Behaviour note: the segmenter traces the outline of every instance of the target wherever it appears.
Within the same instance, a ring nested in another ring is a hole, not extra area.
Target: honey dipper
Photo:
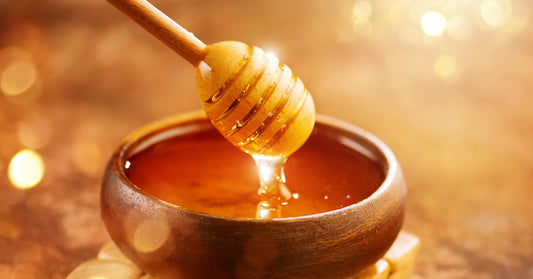
[[[145,0],[107,0],[188,61],[195,67],[197,88],[202,105],[207,116],[224,137],[247,153],[269,156],[287,157],[301,146],[308,138],[313,128],[315,119],[315,111],[312,98],[300,79],[295,76],[290,69],[276,58],[263,52],[260,48],[233,41],[227,41],[206,45],[193,35]]]

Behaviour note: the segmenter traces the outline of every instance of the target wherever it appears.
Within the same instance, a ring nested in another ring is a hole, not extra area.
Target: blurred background
[[[422,246],[412,278],[533,278],[533,155],[533,2],[525,0],[401,0],[275,1],[152,0],[155,5],[207,43],[228,40],[243,41],[274,53],[301,78],[313,95],[318,113],[330,115],[366,129],[389,145],[403,166],[409,189],[407,214],[404,229],[421,237]],[[108,237],[99,215],[99,189],[104,167],[114,148],[129,132],[152,121],[183,112],[201,109],[195,87],[193,67],[104,0],[0,0],[0,278],[63,278],[81,262],[93,257]]]

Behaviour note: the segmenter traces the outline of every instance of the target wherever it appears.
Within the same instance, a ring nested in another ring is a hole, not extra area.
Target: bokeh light
[[[170,230],[169,226],[165,221],[161,220],[148,219],[140,223],[135,230],[133,237],[133,243],[136,250],[140,252],[147,253],[152,252],[160,248],[168,239],[170,235]]]
[[[37,185],[41,180],[44,174],[44,164],[42,159],[40,155],[36,152],[30,149],[23,149],[14,155],[10,162],[8,169],[8,175],[11,182],[16,188],[22,189],[26,189],[31,188]]]
[[[372,5],[367,1],[362,0],[354,3],[353,12],[353,14],[356,20],[368,20],[370,17],[372,13]]]
[[[35,83],[37,76],[37,71],[32,63],[24,62],[14,62],[7,67],[2,74],[0,78],[0,88],[4,94],[13,96],[21,94],[25,92]]]
[[[373,24],[369,20],[372,14],[372,5],[367,1],[361,0],[355,2],[352,10],[353,16],[353,32],[357,35],[372,36],[373,32]]]
[[[455,58],[451,55],[443,55],[439,57],[434,61],[434,67],[433,67],[435,75],[445,80],[449,80],[455,76],[457,72],[457,63]]]
[[[508,18],[510,13],[511,8],[511,4],[507,1],[485,0],[480,7],[480,12],[482,17],[486,24],[492,27],[498,27],[502,25]]]
[[[445,31],[446,27],[446,20],[443,15],[437,12],[433,11],[429,11],[429,12],[424,13],[422,17],[421,18],[420,23],[423,30],[427,35],[434,37],[439,36]]]

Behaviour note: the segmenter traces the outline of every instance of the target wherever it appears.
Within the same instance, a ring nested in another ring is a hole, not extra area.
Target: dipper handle
[[[206,56],[206,45],[192,34],[145,0],[106,0],[124,13],[164,43],[184,58],[193,65],[196,66]]]
[[[195,66],[198,91],[205,112],[216,128],[232,143],[247,153],[275,157],[287,157],[301,146],[311,134],[315,119],[314,101],[300,79],[294,75],[290,69],[275,58],[264,53],[261,49],[238,42],[229,41],[206,45],[193,35],[145,0],[107,0],[112,4]]]

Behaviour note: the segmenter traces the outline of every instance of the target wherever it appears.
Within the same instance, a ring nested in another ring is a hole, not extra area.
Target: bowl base
[[[346,279],[407,279],[412,272],[415,264],[416,257],[420,248],[420,241],[417,236],[407,232],[401,231],[393,244],[383,258],[378,261],[362,273],[353,277]],[[123,279],[154,279],[148,274],[146,274],[125,256],[111,240],[101,248],[96,258],[83,262],[68,275],[66,279],[112,278]]]

